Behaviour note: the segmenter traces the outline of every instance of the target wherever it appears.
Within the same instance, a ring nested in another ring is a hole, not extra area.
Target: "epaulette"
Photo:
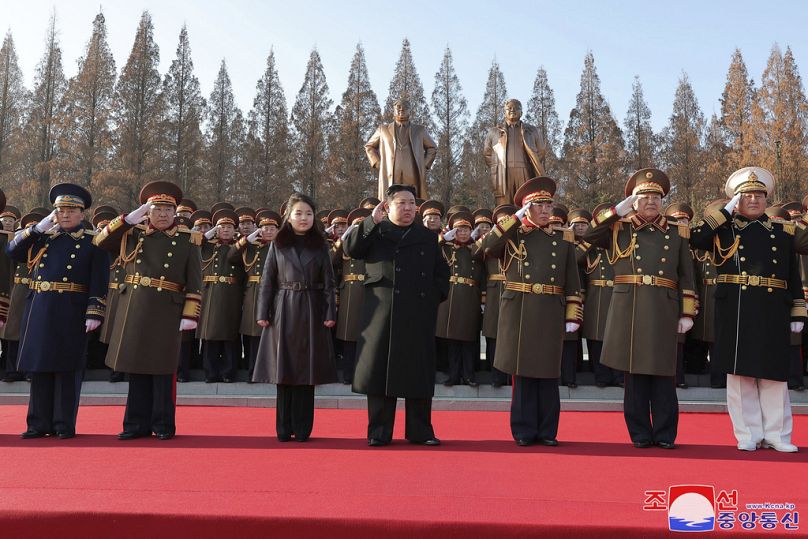
[[[139,229],[144,231],[148,230],[148,229],[147,225],[140,223],[142,224],[138,224],[134,225],[134,228]]]
[[[589,250],[591,246],[591,244],[590,243],[583,240],[579,240],[581,241],[576,242],[576,247],[582,251],[585,252]]]
[[[783,222],[782,224],[784,232],[792,236],[795,235],[796,231],[796,223],[792,222]]]
[[[93,237],[97,235],[99,231],[86,229],[84,231],[85,234]]]
[[[679,224],[678,226],[677,224],[679,234],[681,238],[689,239],[690,237],[690,229],[688,225],[683,224]]]
[[[563,232],[563,239],[571,243],[575,243],[575,235],[573,230],[569,229],[564,229]]]
[[[189,241],[193,244],[198,246],[202,245],[203,233],[198,231],[188,230],[186,231],[182,230],[178,230],[178,232],[186,233],[190,235]]]

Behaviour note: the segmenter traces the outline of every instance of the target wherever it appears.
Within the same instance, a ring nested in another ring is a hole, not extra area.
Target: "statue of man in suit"
[[[416,190],[416,198],[428,199],[426,183],[426,175],[436,156],[436,145],[423,126],[410,122],[410,105],[406,99],[398,99],[394,105],[395,122],[380,125],[365,145],[365,150],[372,167],[379,171],[378,197],[384,200],[388,187],[393,184],[413,185]]]
[[[504,104],[505,116],[505,124],[489,129],[484,148],[484,156],[491,173],[491,185],[497,205],[513,203],[514,194],[528,179],[544,175],[544,161],[546,150],[546,145],[542,135],[536,127],[521,121],[522,111],[521,101],[511,98]]]

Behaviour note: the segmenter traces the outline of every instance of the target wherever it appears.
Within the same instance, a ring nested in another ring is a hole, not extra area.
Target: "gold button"
[[[555,254],[557,253],[553,252],[550,254],[554,257],[557,255]]]
[[[68,269],[72,269],[72,265],[67,265],[66,268]]]
[[[526,242],[522,239],[521,241],[520,239],[520,243],[522,243],[522,244]]]
[[[556,246],[558,244],[556,243],[558,242],[554,241],[553,240],[552,245]]]
[[[632,233],[632,237],[636,237],[635,238],[637,237],[637,233]]]
[[[173,253],[169,252],[167,254],[168,257],[172,257],[173,255]]]
[[[525,261],[524,264],[524,266],[528,266],[530,265],[528,261]]]
[[[770,235],[771,240],[772,239],[775,239],[776,238],[774,234]]]
[[[172,240],[171,245],[175,246],[176,245],[176,241],[173,241]]]
[[[161,293],[162,289],[161,287],[157,287],[156,289],[159,293],[160,291]]]
[[[76,255],[75,254],[71,254],[70,257],[71,258],[76,258]],[[48,255],[43,255],[46,256]]]
[[[133,289],[137,289],[138,287],[138,286],[136,283],[134,286],[133,284]]]
[[[664,275],[664,271],[663,270],[659,270],[658,273],[660,275]]]
[[[553,282],[555,281],[555,277],[552,277],[551,276],[550,281]]]
[[[767,288],[767,290],[769,293],[773,292],[773,289],[771,288]]]
[[[68,278],[67,277],[63,277],[62,280],[63,282],[67,282],[68,280]]]
[[[670,236],[666,234],[664,237],[666,239],[670,239]]]
[[[772,251],[777,251],[777,247],[775,246],[773,246],[771,247]]]
[[[80,244],[76,244],[75,247],[77,249],[78,249],[82,246]]]
[[[645,285],[649,285],[653,284],[652,276],[650,275],[643,275],[642,279],[642,283]]]
[[[42,291],[46,291],[50,290],[51,286],[51,283],[46,281],[40,284],[40,290]]]
[[[552,269],[556,269],[556,265],[554,264],[552,264],[551,267]]]
[[[49,254],[45,253],[44,252],[43,257],[47,257],[48,255]]]
[[[747,261],[746,260],[746,258],[744,257],[740,257],[740,261],[743,262]]]
[[[641,268],[637,268],[637,272],[640,273],[642,273],[643,270]]]
[[[165,265],[164,263],[164,268],[168,268],[169,266],[169,265],[167,262]]]
[[[739,249],[744,249],[744,246],[743,245],[739,245]]]
[[[741,288],[743,290],[747,290],[748,287],[746,285],[742,285]]]
[[[142,262],[142,260],[140,259],[136,259],[136,263],[138,263],[138,264]]]
[[[641,260],[641,256],[640,255],[636,255],[635,257],[637,260]]]
[[[747,275],[747,272],[746,271],[742,271],[742,275]]]
[[[662,257],[664,258],[661,258],[661,262],[664,262],[662,263],[666,262],[666,258]]]
[[[665,250],[669,250],[669,246],[668,245],[664,245],[663,248]]]
[[[140,284],[142,284],[144,286],[150,286],[152,281],[151,282],[151,278],[147,276],[144,277],[140,279]]]
[[[775,259],[774,259],[771,261],[775,264],[777,264],[777,260]]]
[[[42,268],[44,267],[44,263],[41,263],[40,262],[39,267]]]
[[[528,274],[526,274],[525,277],[525,279],[530,279],[530,275]]]

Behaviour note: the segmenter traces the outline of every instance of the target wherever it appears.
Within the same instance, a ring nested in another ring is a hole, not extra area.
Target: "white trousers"
[[[727,374],[727,404],[735,436],[738,442],[753,442],[757,444],[764,440],[775,443],[791,443],[793,420],[787,382],[782,382]]]

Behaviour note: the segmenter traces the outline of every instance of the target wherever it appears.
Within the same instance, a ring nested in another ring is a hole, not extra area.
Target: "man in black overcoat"
[[[431,424],[431,402],[434,394],[435,372],[434,338],[438,306],[449,294],[449,269],[443,258],[435,234],[416,222],[417,211],[414,187],[395,184],[388,187],[386,200],[378,205],[370,216],[357,225],[353,225],[344,235],[344,250],[349,257],[365,260],[366,275],[361,330],[357,345],[357,361],[352,391],[368,395],[368,444],[372,446],[388,445],[392,438],[397,398],[406,398],[405,438],[415,444],[440,445]]]

